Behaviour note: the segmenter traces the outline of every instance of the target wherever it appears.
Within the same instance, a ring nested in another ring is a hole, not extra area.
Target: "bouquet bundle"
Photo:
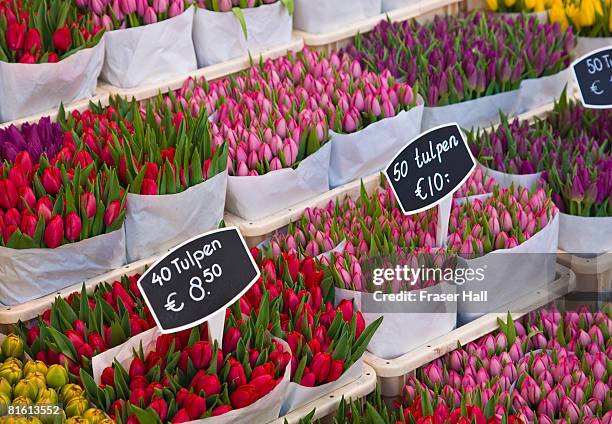
[[[35,404],[42,407],[49,406],[48,413],[40,414],[37,422],[53,422],[56,417],[65,423],[92,422],[103,424],[112,423],[101,410],[91,407],[82,387],[76,384],[70,383],[66,369],[61,364],[49,365],[43,361],[24,359],[24,342],[13,333],[4,338],[1,345],[0,380],[0,409],[2,416],[6,414],[9,406],[18,407],[24,407]],[[15,417],[1,417],[0,423],[5,424],[12,423]],[[51,408],[59,404],[59,413]]]
[[[92,105],[91,109],[84,112],[73,112],[68,116],[60,112],[60,119],[66,130],[72,129],[83,138],[84,143],[97,161],[116,170],[121,185],[129,194],[126,224],[128,259],[132,261],[148,257],[164,249],[172,247],[189,238],[217,227],[222,218],[224,205],[228,148],[221,138],[212,136],[209,120],[205,108],[196,114],[185,111],[172,111],[164,105],[154,108],[154,99],[142,104],[117,97],[106,107]]]
[[[492,196],[484,201],[478,199],[452,209],[450,218],[448,244],[451,250],[466,258],[477,257],[484,255],[498,249],[511,249],[524,243],[547,226],[557,213],[557,209],[552,201],[541,188],[532,193],[523,187],[512,187],[508,189],[496,188]]]
[[[126,195],[120,187],[116,173],[104,165],[97,167],[91,156],[83,147],[79,141],[75,142],[68,133],[63,142],[63,148],[50,162],[44,154],[36,164],[27,150],[17,154],[13,163],[4,162],[0,180],[0,227],[2,231],[2,245],[13,249],[30,249],[38,247],[56,248],[64,244],[82,241],[99,235],[113,232],[122,227],[125,214],[125,203]]]
[[[47,0],[5,0],[0,5],[0,35],[0,61],[7,62],[16,62],[28,64],[41,63],[55,63],[71,55],[80,50],[92,47],[98,44],[103,34],[102,27],[95,22],[91,15],[80,13],[70,0],[51,1]]]
[[[71,374],[78,376],[81,366],[90,373],[92,357],[125,342],[130,338],[154,327],[156,323],[143,301],[136,284],[140,275],[136,274],[111,283],[104,283],[96,287],[92,295],[87,294],[84,287],[80,292],[75,292],[64,298],[58,297],[49,308],[39,318],[35,325],[27,329],[24,324],[17,326],[28,345],[28,352],[34,357],[47,363],[66,365]]]
[[[293,353],[291,380],[305,387],[312,387],[335,381],[361,357],[368,343],[382,319],[371,325],[366,327],[362,314],[354,309],[350,301],[342,301],[335,307],[327,299],[333,293],[328,293],[323,281],[325,267],[311,257],[306,257],[299,261],[295,255],[285,253],[275,258],[266,258],[257,248],[252,248],[252,253],[260,263],[262,270],[262,277],[239,302],[243,313],[251,310],[252,318],[266,323],[272,334],[287,341]]]
[[[265,328],[251,320],[235,319],[230,315],[225,328],[222,350],[216,342],[210,342],[200,336],[200,327],[170,335],[160,335],[130,352],[128,356],[116,359],[101,374],[101,386],[97,385],[89,374],[80,371],[89,397],[109,414],[117,422],[167,422],[178,423],[227,414],[242,409],[242,414],[248,414],[250,405],[262,400],[281,396],[280,392],[271,393],[277,386],[286,381],[285,372],[291,361],[291,355],[278,340],[271,340],[265,334]]]
[[[515,18],[475,12],[468,16],[436,17],[433,21],[422,24],[415,21],[392,23],[383,20],[372,32],[358,37],[347,51],[368,69],[378,71],[389,70],[394,77],[404,77],[409,85],[418,84],[418,89],[425,102],[423,122],[424,129],[429,129],[454,120],[466,128],[488,124],[496,118],[498,108],[507,113],[522,113],[551,101],[559,96],[568,79],[567,68],[571,60],[570,53],[576,43],[572,31],[561,31],[559,24],[540,24],[535,17],[522,17]],[[537,96],[532,95],[534,90],[538,92]]]

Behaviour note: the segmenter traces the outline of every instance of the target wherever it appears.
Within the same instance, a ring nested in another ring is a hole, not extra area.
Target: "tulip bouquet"
[[[566,70],[570,62],[570,53],[576,43],[572,31],[561,31],[559,25],[547,24],[541,25],[535,17],[509,17],[490,15],[475,12],[467,17],[436,17],[433,21],[423,24],[412,21],[393,23],[383,21],[370,33],[358,36],[347,51],[368,69],[378,71],[389,70],[393,76],[406,78],[406,82],[411,85],[418,83],[418,89],[425,102],[424,123],[426,129],[454,120],[466,128],[490,122],[496,117],[498,108],[509,113],[518,108],[519,113],[542,105],[528,95],[519,96],[520,90],[531,90],[530,84],[551,101],[559,95],[567,81]],[[506,92],[491,104],[484,98]],[[482,98],[478,103],[464,103]]]
[[[569,54],[575,43],[572,32],[562,32],[557,25],[541,25],[534,19],[514,19],[475,13],[467,17],[438,17],[429,23],[423,24],[412,21],[397,23],[381,22],[372,32],[358,37],[348,51],[369,69],[377,71],[388,69],[395,77],[405,77],[407,82],[412,85],[418,81],[419,92],[425,100],[427,106],[441,106],[474,99],[519,88],[520,82],[525,79],[555,74],[568,66],[570,59]],[[525,52],[525,58],[515,55],[518,51]]]
[[[42,154],[52,158],[56,156],[62,146],[64,133],[60,125],[51,121],[49,117],[45,117],[34,123],[24,123],[19,129],[13,125],[0,130],[0,161],[5,161],[14,162],[19,152],[27,152],[34,163],[38,162]]]
[[[103,411],[91,407],[81,386],[70,383],[66,369],[61,365],[47,365],[44,361],[23,360],[24,342],[17,336],[11,333],[2,342],[1,347],[0,380],[0,410],[2,414],[6,414],[8,406],[45,405],[55,405],[60,404],[60,412],[58,416],[62,422],[71,423],[84,422],[94,422],[102,424],[109,424],[110,420],[106,416]],[[40,414],[37,422],[54,422],[55,415]],[[0,419],[0,423],[11,423],[14,418],[4,417]]]
[[[379,319],[366,327],[362,314],[354,309],[351,301],[342,301],[335,308],[329,300],[333,299],[333,292],[329,291],[322,282],[324,271],[319,269],[321,265],[309,256],[299,261],[295,255],[285,253],[275,259],[262,257],[264,253],[253,247],[251,252],[257,259],[262,269],[262,276],[240,301],[240,307],[243,313],[249,312],[252,320],[260,321],[275,335],[287,341],[293,354],[291,365],[291,381],[297,384],[290,391],[332,383],[339,379],[346,373],[350,373],[355,363],[359,361],[374,333],[383,319]],[[290,402],[282,408],[284,413],[299,406]],[[302,399],[302,403],[308,402]]]
[[[179,423],[226,414],[231,411],[243,409],[264,398],[270,399],[272,391],[286,380],[285,371],[291,362],[291,355],[277,339],[270,340],[262,326],[251,320],[234,319],[232,315],[228,314],[222,349],[200,336],[201,329],[197,327],[173,335],[161,335],[147,344],[143,351],[142,344],[126,361],[115,360],[113,365],[105,368],[100,377],[102,385],[98,386],[90,375],[81,370],[81,375],[90,398],[109,413],[116,422],[166,422]]]
[[[93,14],[93,19],[96,24],[103,27],[108,31],[119,29],[132,28],[156,23],[182,14],[189,4],[188,0],[81,0],[73,0],[79,8]]]
[[[530,194],[526,188],[513,186],[508,189],[502,189],[496,188],[492,196],[484,201],[478,200],[454,207],[451,211],[449,230],[448,244],[450,249],[467,258],[481,256],[498,249],[510,249],[518,246],[528,240],[534,235],[545,228],[557,213],[557,209],[552,201],[541,188]]]
[[[28,0],[24,1],[8,0],[0,3],[0,34],[2,34],[0,45],[0,61],[26,63],[26,64],[58,62],[80,50],[98,45],[103,33],[100,26],[95,24],[91,16],[79,13],[70,0],[49,1],[45,0]],[[41,17],[48,16],[47,20]]]
[[[553,0],[550,12],[550,18],[551,22],[560,23],[562,30],[570,26],[578,36],[591,38],[596,37],[612,37],[612,23],[611,6],[609,1],[601,0],[588,0],[579,2],[572,0]],[[582,55],[579,52],[578,56]]]
[[[100,167],[98,171],[90,155],[68,137],[64,139],[64,147],[51,162],[43,155],[36,165],[27,151],[18,152],[14,163],[6,163],[2,168],[0,183],[0,194],[2,242],[3,246],[16,249],[29,249],[37,247],[57,248],[63,244],[76,242],[117,230],[122,226],[125,215],[125,193],[120,189],[116,173],[105,166]]]
[[[82,113],[74,112],[67,116],[60,112],[60,119],[67,130],[72,129],[83,138],[85,144],[96,160],[117,170],[121,186],[130,192],[126,221],[127,251],[129,261],[143,259],[201,233],[217,227],[223,216],[228,148],[220,137],[212,137],[209,120],[205,109],[194,115],[187,111],[178,110],[173,112],[163,104],[158,108],[154,108],[153,99],[142,104],[116,97],[108,107],[92,105],[91,109]],[[200,211],[193,214],[194,206]]]
[[[66,365],[71,374],[78,376],[80,368],[91,371],[91,360],[94,356],[123,343],[130,338],[155,326],[155,321],[144,303],[136,285],[139,275],[134,275],[112,283],[105,283],[97,286],[92,296],[87,294],[84,286],[81,291],[70,294],[66,299],[58,297],[48,310],[44,312],[34,326],[27,328],[21,322],[18,326],[20,332],[27,341],[29,348],[28,352],[34,357],[47,363]]]
[[[60,112],[60,120],[66,130],[73,129],[83,137],[83,141],[96,159],[117,170],[121,184],[130,194],[159,195],[180,193],[213,177],[225,169],[227,162],[227,148],[222,139],[212,137],[208,117],[205,110],[193,115],[181,111],[173,112],[164,107],[155,112],[151,100],[141,105],[134,99],[130,102],[118,96],[111,100],[111,105],[107,107],[92,105],[92,109],[84,112],[75,111],[69,115]]]

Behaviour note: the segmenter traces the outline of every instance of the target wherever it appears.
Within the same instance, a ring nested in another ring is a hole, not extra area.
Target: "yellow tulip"
[[[592,26],[595,22],[595,8],[593,4],[592,0],[583,0],[580,8],[579,17],[580,25],[583,27],[588,27]]]
[[[497,0],[486,0],[486,4],[488,9],[491,11],[497,11],[498,9],[498,4]]]
[[[544,1],[546,0],[536,0],[535,3],[534,11],[537,12],[541,12],[545,10],[545,6]]]
[[[504,2],[505,6],[509,8],[514,6],[516,2],[516,0],[504,0]]]
[[[573,25],[577,27],[578,31],[580,29],[581,25],[580,14],[580,10],[573,4],[568,4],[566,8],[566,14],[568,18],[572,21]]]
[[[602,5],[600,0],[593,0],[594,9],[596,14],[596,15],[603,16],[604,13],[603,12]]]
[[[609,31],[612,32],[612,13],[610,13],[609,18]]]
[[[552,23],[559,23],[562,30],[564,30],[567,28],[568,24],[567,16],[563,7],[556,4],[550,9],[549,18]]]
[[[524,4],[526,11],[528,11],[532,10],[535,6],[535,1],[537,0],[524,0]]]

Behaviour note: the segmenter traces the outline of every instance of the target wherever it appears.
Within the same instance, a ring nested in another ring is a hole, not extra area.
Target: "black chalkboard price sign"
[[[398,200],[404,214],[414,214],[428,209],[436,205],[450,195],[464,183],[475,168],[476,163],[464,137],[459,127],[455,122],[434,128],[422,134],[408,143],[393,159],[384,172]]]
[[[608,108],[612,107],[612,46],[608,46],[597,50],[586,55],[580,58],[573,63],[572,67],[576,81],[577,81],[582,102],[586,108]]]
[[[235,227],[228,227],[204,234],[182,243],[156,262],[138,279],[138,286],[162,333],[171,333],[190,328],[204,322],[216,312],[229,306],[247,291],[261,275],[259,269],[254,261],[242,236]]]

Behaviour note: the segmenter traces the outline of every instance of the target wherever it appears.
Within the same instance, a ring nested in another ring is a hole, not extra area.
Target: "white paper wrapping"
[[[380,14],[382,9],[382,0],[294,0],[295,9],[294,12],[294,28],[311,33],[323,33],[335,31],[355,22]]]
[[[382,0],[382,12],[386,12],[402,8],[416,4],[420,3],[423,0]]]
[[[560,213],[560,219],[559,242],[559,248],[569,253],[586,254],[600,254],[606,252],[612,251],[612,217],[581,217]]]
[[[384,317],[382,322],[372,338],[368,346],[368,351],[380,358],[387,359],[394,359],[440,336],[447,334],[455,328],[457,315],[457,302],[430,302],[420,301],[413,304],[406,302],[391,305],[389,301],[384,303],[380,306],[386,312],[365,312],[364,310],[371,309],[375,302],[373,294],[335,288],[335,296],[336,304],[345,299],[352,299],[356,309],[362,312],[366,325],[370,324],[380,317]],[[414,291],[418,299],[422,292],[433,294],[456,294],[456,285],[443,283],[426,289]],[[365,301],[367,306],[363,307]]]
[[[575,49],[575,58],[579,58],[591,52],[600,48],[612,46],[612,37],[577,37],[577,45]]]
[[[54,249],[43,248],[27,249],[15,249],[0,247],[0,303],[10,306],[24,303],[58,291],[62,289],[120,267],[126,263],[125,248],[125,232],[123,227],[119,230],[74,243],[66,244]]]
[[[232,213],[244,219],[255,220],[265,217],[305,200],[316,196],[329,190],[328,178],[331,148],[331,142],[327,142],[318,151],[304,159],[296,169],[284,169],[273,171],[261,176],[229,176],[226,200],[226,209]]]
[[[234,410],[220,416],[190,421],[191,424],[240,424],[267,423],[278,418],[284,394],[287,390],[290,379],[290,366],[287,366],[282,381],[267,395],[247,407]],[[127,371],[133,357],[133,349],[139,349],[141,341],[144,355],[155,349],[155,341],[161,334],[157,326],[130,339],[125,343],[95,356],[92,360],[93,377],[96,383],[100,384],[102,371],[107,367],[112,365],[115,358]],[[290,348],[285,341],[277,339],[284,347],[285,351],[290,352]]]
[[[329,183],[331,189],[360,178],[365,177],[380,171],[385,168],[397,153],[411,140],[420,134],[423,111],[423,100],[419,97],[418,105],[410,110],[401,112],[396,116],[378,121],[357,132],[350,134],[339,134],[331,131],[332,147],[331,151]]]
[[[450,122],[457,122],[459,126],[468,130],[474,127],[487,127],[499,121],[499,111],[503,112],[508,115],[512,113],[515,107],[519,94],[519,89],[507,92],[493,95],[449,105],[437,107],[425,107],[423,113],[422,132]]]
[[[499,171],[491,169],[483,165],[481,165],[487,174],[493,177],[498,185],[503,188],[508,188],[513,184],[516,186],[522,186],[530,190],[532,190],[537,184],[541,177],[542,172],[536,172],[538,173],[519,175],[521,174],[512,174]]]
[[[217,12],[199,8],[196,9],[193,27],[193,40],[198,64],[200,68],[243,56],[249,53],[255,55],[266,49],[291,42],[292,26],[292,18],[282,3],[279,1],[275,3],[242,10],[247,31],[246,40],[240,22],[233,12]]]
[[[555,74],[535,79],[529,79],[522,81],[519,90],[518,104],[514,113],[518,115],[535,109],[545,105],[550,104],[560,97],[565,87],[569,84],[572,79],[572,72],[569,67]]]
[[[65,104],[93,96],[104,60],[105,36],[94,47],[82,50],[56,63],[32,64],[10,63],[0,61],[0,122],[5,122],[42,112],[58,107],[61,102]]]
[[[227,172],[225,171],[209,179],[180,193],[169,195],[150,195],[128,194],[126,222],[127,254],[128,262],[133,262],[160,253],[204,232],[217,228],[222,219],[225,205],[225,195],[227,183]]]
[[[284,391],[283,402],[280,412],[281,417],[286,415],[292,411],[306,404],[324,396],[356,380],[361,376],[363,369],[363,359],[360,358],[344,372],[338,380],[315,387],[308,387],[302,386],[294,382],[289,382],[287,389]]]
[[[123,88],[132,88],[140,85],[149,84],[166,80],[171,76],[192,71],[197,68],[195,53],[192,38],[192,32],[194,8],[189,7],[185,12],[178,16],[153,24],[133,28],[110,31],[105,34],[106,42],[106,54],[102,71],[101,78],[112,85]]]
[[[518,115],[551,103],[560,96],[563,90],[570,80],[572,70],[568,68],[553,75],[539,78],[523,80],[520,85],[519,89],[445,106],[424,108],[422,130],[424,132],[437,126],[456,121],[462,128],[469,130],[476,127],[486,127],[499,122],[499,115],[500,111],[507,115]]]
[[[556,255],[559,236],[559,213],[548,224],[548,225],[519,246],[511,249],[500,249],[478,258],[463,260],[467,268],[478,269],[484,269],[484,281],[471,280],[457,287],[457,291],[460,295],[458,299],[458,325],[462,325],[482,315],[484,311],[493,312],[506,312],[499,309],[511,302],[529,294],[553,281],[555,277]],[[463,293],[471,291],[475,293],[486,290],[488,294],[488,302],[484,304],[476,302],[463,301]]]

